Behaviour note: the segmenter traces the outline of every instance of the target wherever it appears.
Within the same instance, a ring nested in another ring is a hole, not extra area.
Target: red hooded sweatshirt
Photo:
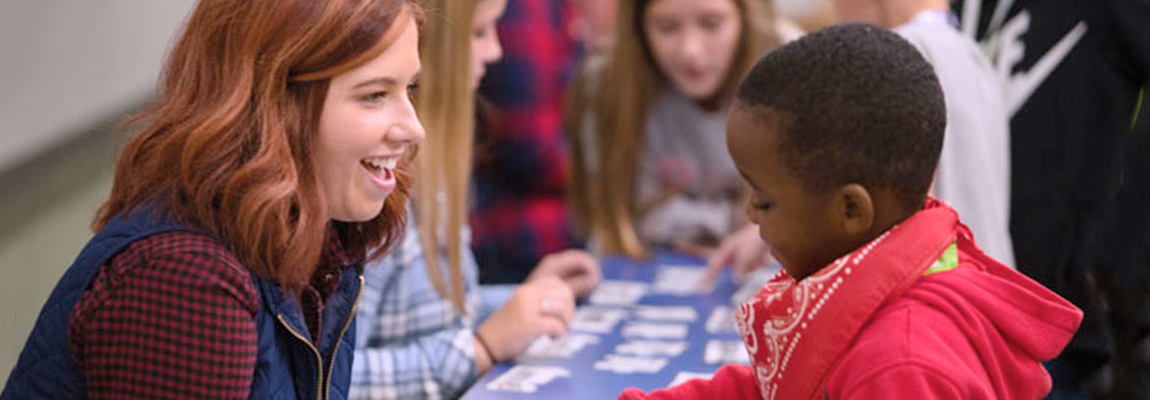
[[[621,399],[962,399],[1038,400],[1049,392],[1052,381],[1040,363],[1057,356],[1076,330],[1083,314],[1073,305],[1037,283],[981,253],[951,207],[933,200],[922,210],[867,244],[799,282],[782,272],[738,310],[739,326],[753,365],[723,367],[709,380],[699,379],[648,394],[633,388],[622,393]]]

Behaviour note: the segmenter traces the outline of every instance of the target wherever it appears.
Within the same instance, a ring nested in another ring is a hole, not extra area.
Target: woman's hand
[[[723,240],[717,249],[709,256],[706,272],[703,279],[704,282],[712,282],[720,271],[729,264],[736,279],[741,281],[747,273],[767,265],[771,258],[769,248],[759,235],[759,225],[750,224],[734,232]]]
[[[602,276],[598,261],[589,253],[585,251],[572,249],[550,254],[544,257],[528,277],[527,282],[546,277],[555,277],[566,283],[577,297],[585,296],[601,282]]]
[[[488,354],[488,359],[495,361],[507,361],[522,354],[536,338],[543,334],[555,337],[565,334],[575,311],[575,297],[570,287],[559,278],[549,276],[531,280],[521,285],[511,296],[504,305],[497,310],[478,328],[476,333],[489,348],[492,354]]]

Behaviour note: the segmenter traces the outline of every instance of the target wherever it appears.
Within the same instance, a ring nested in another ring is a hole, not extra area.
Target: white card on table
[[[713,283],[709,285],[702,285],[702,279],[706,270],[701,266],[679,266],[665,265],[660,267],[656,275],[652,288],[652,292],[661,294],[682,295],[680,296],[708,293],[714,289]]]
[[[487,384],[485,388],[490,391],[506,391],[524,393],[534,393],[538,387],[543,385],[557,378],[570,376],[570,372],[565,368],[554,366],[522,365],[517,365],[507,371]]]
[[[639,337],[651,339],[682,339],[687,337],[689,327],[687,324],[675,323],[628,322],[622,329],[622,336],[627,337]]]
[[[637,319],[657,321],[682,322],[694,322],[698,317],[698,313],[693,307],[687,306],[637,306],[634,311],[634,315]]]
[[[682,341],[664,341],[642,340],[631,340],[615,346],[615,352],[622,354],[651,357],[652,356],[676,357],[683,353],[689,346],[688,342]]]
[[[669,361],[665,358],[651,358],[619,355],[615,354],[607,354],[604,359],[595,362],[594,368],[600,370],[605,370],[614,372],[618,374],[643,373],[655,373],[662,369]]]
[[[549,335],[543,335],[536,339],[527,350],[522,357],[542,358],[569,358],[590,344],[598,343],[599,338],[594,335],[570,332],[569,333],[553,340]]]
[[[778,265],[756,269],[747,273],[742,284],[731,297],[731,304],[738,305],[744,303],[752,297],[771,279],[778,274],[780,269]]]
[[[675,377],[667,387],[672,387],[683,383],[692,379],[700,378],[703,379],[710,379],[713,375],[713,373],[706,373],[688,372],[682,371],[677,373]]]
[[[571,322],[568,327],[573,330],[604,334],[612,332],[619,321],[624,320],[627,316],[627,311],[623,309],[586,306],[577,309]]]
[[[643,282],[608,280],[603,280],[596,288],[588,300],[591,304],[604,305],[619,305],[628,306],[633,305],[638,302],[640,298],[646,294],[649,285]]]
[[[704,353],[704,362],[707,364],[733,364],[733,363],[750,365],[750,360],[744,344],[740,341],[729,341],[709,340],[706,345]]]
[[[710,333],[738,333],[734,310],[732,307],[722,306],[717,306],[712,311],[709,316],[705,325],[706,331]]]

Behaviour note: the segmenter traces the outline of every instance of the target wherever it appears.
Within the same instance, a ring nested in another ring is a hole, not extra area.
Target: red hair
[[[328,233],[334,232],[349,255],[361,255],[376,247],[388,248],[401,237],[406,219],[405,205],[411,181],[400,166],[397,189],[388,197],[378,217],[362,223],[331,222],[315,171],[313,156],[321,111],[331,78],[361,65],[383,53],[410,18],[421,24],[422,12],[415,0],[201,0],[187,21],[165,64],[157,102],[133,120],[146,121],[146,127],[131,136],[118,159],[111,196],[98,212],[92,228],[99,230],[115,215],[126,215],[146,204],[156,204],[167,215],[225,241],[255,275],[272,279],[294,292],[305,286],[316,268]]]

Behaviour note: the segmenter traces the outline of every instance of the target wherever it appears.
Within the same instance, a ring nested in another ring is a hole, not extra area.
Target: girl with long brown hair
[[[524,352],[534,339],[543,334],[561,335],[573,314],[575,297],[590,290],[599,281],[598,263],[587,253],[573,250],[546,256],[524,284],[495,287],[478,284],[478,267],[469,245],[471,235],[466,222],[475,125],[474,95],[486,66],[502,56],[495,23],[507,5],[507,0],[427,0],[428,15],[420,45],[423,68],[421,85],[415,94],[417,109],[427,133],[413,168],[412,218],[403,241],[394,252],[366,269],[364,300],[358,312],[356,353],[352,374],[351,398],[439,398],[456,398],[496,362],[508,361]]]
[[[145,126],[131,137],[118,159],[112,193],[92,225],[97,232],[51,294],[1,398],[344,398],[348,390],[355,330],[350,329],[362,286],[362,264],[369,249],[389,248],[403,233],[408,186],[401,157],[425,135],[408,95],[421,68],[417,42],[422,10],[413,0],[201,0],[192,12],[165,65],[158,101],[138,118]]]
[[[615,37],[601,51],[589,57],[571,92],[566,124],[572,138],[569,198],[578,221],[590,236],[592,246],[605,253],[640,257],[648,254],[651,247],[703,253],[745,224],[741,209],[742,191],[740,177],[727,153],[724,138],[726,110],[739,80],[757,58],[780,42],[770,2],[762,0],[620,0]]]

